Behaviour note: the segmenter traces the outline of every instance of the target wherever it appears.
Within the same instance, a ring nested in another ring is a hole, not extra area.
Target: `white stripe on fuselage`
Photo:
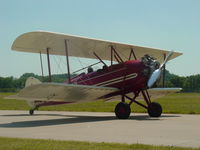
[[[137,73],[132,73],[134,74],[129,74],[129,75],[116,78],[109,80],[96,84],[94,85],[97,86],[105,86],[110,85],[124,81],[132,79],[137,77]]]
[[[125,70],[127,68],[124,68],[110,72],[97,76],[83,80],[79,82],[79,84],[83,82],[85,82],[89,80],[95,79],[100,77],[108,75],[119,71]]]

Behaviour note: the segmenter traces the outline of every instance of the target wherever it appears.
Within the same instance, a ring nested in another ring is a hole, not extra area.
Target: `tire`
[[[150,117],[160,117],[162,113],[162,108],[160,104],[155,102],[151,102],[153,103],[149,104],[148,109],[148,113]]]
[[[130,115],[131,111],[130,105],[129,105],[126,103],[121,102],[117,104],[115,108],[115,114],[118,119],[128,119]]]

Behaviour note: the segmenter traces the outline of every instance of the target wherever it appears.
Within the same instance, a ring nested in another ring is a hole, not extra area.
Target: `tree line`
[[[183,90],[183,92],[200,92],[200,74],[188,76],[185,77],[172,74],[168,71],[166,69],[165,80],[165,87],[181,87]],[[35,74],[33,73],[26,73],[24,74],[18,78],[10,77],[0,77],[0,92],[15,92],[23,88],[28,77],[32,77],[31,76],[36,78],[43,82],[48,82],[48,76],[43,77]],[[55,74],[57,75],[52,75],[52,81],[55,82],[63,82],[67,80],[67,74]],[[162,82],[161,83],[160,81],[159,86],[162,87]],[[75,76],[75,74],[71,75],[74,76]]]
[[[18,91],[23,88],[24,88],[25,84],[26,81],[28,77],[34,77],[38,79],[43,82],[48,82],[48,76],[44,76],[44,77],[37,75],[33,73],[24,73],[23,75],[18,78],[15,78],[11,76],[12,77],[0,77],[0,92],[14,92]],[[60,83],[65,81],[67,77],[67,74],[55,74],[57,75],[52,75],[52,81],[55,82],[60,82]]]
[[[165,82],[165,87],[179,87],[183,89],[182,91],[185,92],[200,92],[200,74],[193,75],[187,76],[180,76],[173,74],[172,74],[168,71],[166,69]],[[159,84],[160,88],[162,86],[161,81]]]

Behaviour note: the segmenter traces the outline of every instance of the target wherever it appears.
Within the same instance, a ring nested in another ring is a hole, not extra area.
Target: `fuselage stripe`
[[[135,73],[131,74],[130,74],[125,77],[126,76],[120,76],[122,77],[115,78],[111,80],[109,80],[96,84],[97,86],[103,84],[105,84],[109,82],[109,83],[112,82],[121,80],[125,78],[127,78],[133,75],[135,75]]]
[[[83,80],[79,82],[79,84],[83,82],[87,82],[86,81],[94,79],[107,75],[117,72],[121,71],[126,69],[127,68],[123,68],[121,69],[107,73],[106,73],[102,75],[97,76]]]
[[[110,85],[121,82],[122,81],[124,81],[135,78],[137,77],[137,73],[132,73],[134,74],[130,74],[126,76],[120,77],[110,80],[96,84],[94,85],[97,86],[105,86]]]

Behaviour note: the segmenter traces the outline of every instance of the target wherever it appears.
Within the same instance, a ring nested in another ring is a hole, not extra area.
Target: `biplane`
[[[179,88],[155,88],[163,73],[164,76],[165,65],[168,61],[182,54],[178,52],[157,49],[144,47],[121,43],[83,37],[43,31],[36,31],[34,32],[29,32],[21,35],[13,42],[12,49],[17,51],[35,53],[43,54],[47,55],[48,72],[49,82],[42,82],[35,78],[31,77],[28,78],[25,84],[25,88],[23,89],[16,95],[9,97],[15,99],[26,100],[31,107],[29,112],[32,116],[35,110],[42,106],[62,104],[91,101],[101,99],[109,100],[113,99],[120,98],[120,102],[116,105],[115,110],[116,117],[120,119],[125,119],[129,118],[131,111],[130,104],[135,103],[146,109],[150,117],[159,117],[162,113],[162,108],[160,104],[151,101],[151,97],[148,91],[156,91],[160,92],[165,91],[169,92],[172,91],[174,92],[182,90]],[[68,77],[64,83],[57,83],[51,82],[51,64],[49,55],[60,55],[66,57],[66,68]],[[99,62],[88,66],[83,69],[87,68],[87,72],[81,73],[73,78],[70,73],[70,67],[74,64],[70,64],[69,56],[70,58],[72,56],[82,58],[89,58],[98,60]],[[102,68],[94,71],[93,66],[100,63],[102,64]],[[139,100],[135,100],[140,96],[144,98],[145,103],[143,103]],[[109,60],[109,64],[104,62]]]

